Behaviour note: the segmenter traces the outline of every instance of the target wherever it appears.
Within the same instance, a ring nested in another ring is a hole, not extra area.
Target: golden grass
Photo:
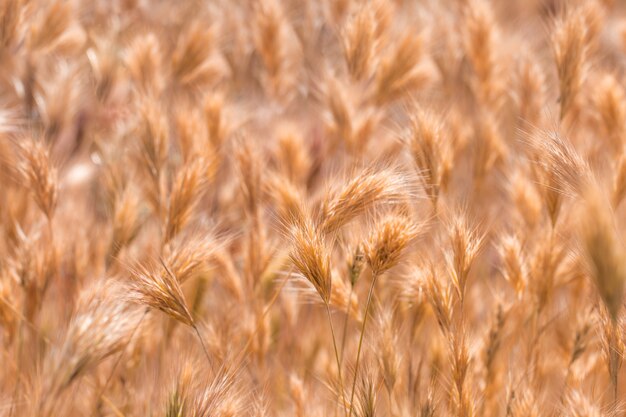
[[[195,1],[101,0],[0,0],[0,416],[331,417],[624,416],[626,407],[625,355],[626,207],[626,4],[612,0],[223,0]]]

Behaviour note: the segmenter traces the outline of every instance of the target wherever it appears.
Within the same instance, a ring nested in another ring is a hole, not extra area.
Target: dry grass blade
[[[593,181],[593,176],[590,167],[571,144],[557,133],[541,132],[539,136],[534,139],[534,146],[537,151],[539,164],[541,168],[540,181],[546,206],[554,225],[559,214],[563,197],[568,194],[581,194]]]
[[[158,265],[152,265],[148,266],[138,265],[131,269],[131,279],[132,287],[136,294],[135,298],[137,302],[151,308],[159,310],[163,312],[175,320],[194,328],[194,321],[188,308],[179,282],[163,261]]]
[[[205,187],[208,183],[212,174],[211,162],[207,161],[202,158],[198,158],[181,169],[178,173],[174,181],[169,199],[169,203],[166,227],[165,230],[165,242],[169,241],[179,233],[187,224],[194,209],[198,204],[202,196]]]
[[[377,389],[374,374],[370,371],[363,372],[359,385],[359,390],[357,399],[358,403],[355,413],[358,417],[373,417],[376,415],[377,397]]]
[[[137,132],[140,139],[140,147],[139,158],[149,176],[153,182],[158,183],[161,174],[164,168],[167,159],[168,145],[168,133],[169,127],[163,111],[157,104],[149,101],[145,101],[140,109]]]
[[[189,403],[190,412],[190,416],[195,417],[208,417],[218,415],[234,415],[238,414],[244,409],[244,405],[240,400],[236,381],[237,373],[225,368],[224,370],[217,373],[212,379],[201,385],[199,384],[195,387],[192,399]]]
[[[469,60],[471,64],[477,81],[475,87],[478,97],[488,105],[493,106],[500,93],[501,85],[499,78],[501,70],[497,54],[496,42],[498,35],[498,29],[492,9],[488,1],[472,0],[468,1],[464,11],[465,39],[465,48]]]
[[[559,100],[561,105],[560,110],[560,116],[562,120],[565,117],[572,107],[581,88],[585,74],[585,69],[587,49],[585,36],[586,30],[584,19],[579,9],[571,9],[563,16],[556,21],[552,39],[559,83],[559,87],[560,95]]]
[[[53,412],[46,407],[53,407],[58,395],[74,381],[111,355],[122,349],[139,321],[140,317],[138,310],[134,308],[127,296],[127,289],[122,285],[112,280],[105,280],[86,290],[82,293],[75,313],[68,327],[63,342],[58,348],[51,351],[49,361],[45,362],[46,376],[40,407],[41,411],[45,413]]]
[[[616,167],[614,176],[613,185],[613,189],[612,202],[614,209],[618,208],[620,204],[626,196],[626,158],[623,154],[619,160]]]
[[[332,284],[330,265],[330,253],[328,245],[316,231],[310,221],[302,223],[298,223],[293,226],[291,238],[292,244],[292,248],[289,256],[297,271],[309,281],[314,287],[325,304],[329,303],[331,294]]]
[[[47,218],[51,219],[57,202],[58,194],[58,177],[57,170],[52,164],[49,148],[43,142],[34,140],[26,140],[18,143],[20,152],[21,160],[17,168],[25,183],[30,189],[37,205]]]
[[[392,214],[384,218],[376,224],[368,240],[365,244],[364,251],[367,261],[372,271],[373,275],[378,276],[382,274],[394,266],[398,263],[403,252],[412,240],[421,232],[421,228],[410,221],[406,215],[401,214],[397,215]]]
[[[375,32],[376,26],[371,13],[366,7],[349,21],[344,30],[343,36],[344,52],[349,73],[356,81],[361,79],[369,74],[373,59],[375,43]]]
[[[40,20],[37,24],[31,27],[29,39],[29,47],[35,50],[42,49],[53,46],[70,26],[72,22],[73,14],[72,8],[69,3],[60,1],[55,1],[50,3],[49,7],[41,11]]]
[[[620,152],[624,144],[624,122],[626,119],[626,92],[617,78],[611,74],[606,74],[599,80],[599,84],[593,98],[593,101],[597,109],[599,121],[602,123],[604,132],[612,149]]]
[[[275,177],[268,181],[269,192],[276,202],[279,219],[286,229],[297,225],[306,223],[308,215],[303,204],[303,197],[297,187],[281,178]]]
[[[623,414],[626,391],[625,332],[626,253],[622,236],[626,230],[626,7],[616,0],[322,0],[160,1],[0,0],[0,417],[104,416],[231,417],[409,417],[509,417]]]
[[[18,34],[17,30],[19,25],[21,24],[20,14],[21,10],[21,6],[20,1],[14,1],[8,2],[8,1],[1,4],[0,9],[0,20],[2,29],[0,31],[0,44],[4,48],[10,47],[15,41]]]
[[[477,228],[469,225],[469,222],[465,214],[454,215],[448,226],[448,234],[450,242],[450,250],[445,252],[446,261],[458,296],[462,300],[464,296],[470,269],[483,243],[484,237]]]
[[[373,95],[373,100],[380,105],[390,102],[400,97],[408,91],[414,89],[421,87],[427,80],[428,75],[418,68],[418,64],[422,57],[423,46],[422,44],[423,40],[419,37],[408,31],[401,39],[393,50],[386,57],[382,59],[375,78],[375,84]]]
[[[421,176],[420,177],[427,195],[431,200],[435,208],[437,205],[438,199],[441,188],[445,187],[448,179],[451,165],[451,152],[443,135],[440,123],[433,114],[428,113],[417,107],[411,116],[410,125],[409,149]]]
[[[624,249],[615,230],[615,221],[608,201],[596,190],[591,189],[586,192],[586,209],[583,215],[582,224],[582,237],[586,255],[599,293],[613,320],[616,320],[622,303],[626,281],[626,266],[624,262]]]
[[[162,54],[158,39],[152,33],[139,37],[132,42],[126,55],[126,63],[130,74],[134,82],[141,91],[146,94],[159,94],[163,86],[163,74],[161,73],[162,65]]]
[[[498,244],[497,249],[503,263],[502,272],[505,278],[510,284],[520,299],[527,284],[527,266],[523,254],[521,243],[517,237],[512,235],[507,235],[502,238]]]
[[[215,254],[228,244],[228,239],[222,239],[218,241],[211,231],[182,236],[177,241],[172,243],[169,250],[165,255],[165,263],[181,285],[192,278],[205,272],[209,269],[209,264]]]
[[[211,57],[214,52],[215,46],[215,42],[212,29],[205,27],[199,22],[193,22],[180,38],[179,42],[172,56],[172,70],[174,79],[184,87],[188,87],[199,86],[205,83],[211,82],[218,78],[222,75],[222,71],[217,62],[212,62]]]
[[[113,226],[111,242],[107,256],[108,261],[114,259],[122,249],[133,241],[139,232],[141,226],[140,209],[140,203],[137,195],[137,191],[130,187],[126,187],[120,194],[116,196],[113,211]]]
[[[342,227],[370,210],[378,204],[383,203],[388,204],[406,201],[409,189],[405,178],[394,172],[384,170],[377,172],[366,171],[349,181],[339,190],[323,202],[320,217],[320,229],[324,235],[331,235],[336,232]]]

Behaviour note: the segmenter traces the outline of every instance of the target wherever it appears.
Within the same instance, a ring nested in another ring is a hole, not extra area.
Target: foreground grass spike
[[[194,327],[194,321],[189,310],[179,281],[163,261],[161,263],[150,266],[137,265],[131,272],[132,284],[136,294],[136,298],[138,302],[147,306],[161,311],[176,320],[191,327]]]
[[[359,366],[368,315],[377,279],[389,269],[397,264],[403,251],[412,239],[416,236],[419,229],[407,218],[405,214],[392,214],[381,220],[375,227],[369,240],[366,244],[364,250],[367,261],[372,271],[372,281],[369,288],[365,309],[364,316],[361,327],[359,341],[356,355],[354,376],[351,390],[348,415],[351,416],[354,406],[354,397],[359,370]]]
[[[380,276],[398,263],[403,252],[410,242],[417,236],[420,231],[420,227],[415,225],[404,214],[391,214],[376,224],[373,231],[365,245],[364,252],[368,263],[374,276]]]
[[[365,213],[381,203],[398,203],[404,201],[408,198],[409,189],[404,178],[399,174],[387,170],[377,171],[366,171],[350,180],[341,188],[326,199],[323,203],[319,222],[321,231],[326,235],[330,235],[336,232],[342,227]]]
[[[625,339],[626,125],[626,5],[617,0],[326,0],[160,1],[0,0],[0,417],[156,416],[179,417],[539,417],[623,414],[626,395]]]
[[[330,265],[330,253],[328,245],[316,231],[310,221],[305,220],[303,223],[297,223],[293,226],[291,239],[292,241],[292,248],[289,256],[297,271],[309,281],[314,287],[325,304],[329,303],[331,294],[332,284]]]

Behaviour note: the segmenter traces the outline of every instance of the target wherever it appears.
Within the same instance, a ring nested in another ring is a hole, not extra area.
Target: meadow
[[[443,417],[626,416],[624,285],[626,281],[626,4],[619,0],[0,0],[0,417],[134,417]]]

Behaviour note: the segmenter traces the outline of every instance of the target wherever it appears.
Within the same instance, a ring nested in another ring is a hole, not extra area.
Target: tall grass
[[[626,416],[625,330],[626,234],[626,4],[612,0],[212,0],[202,1],[94,0],[0,0],[0,416],[325,417]]]

